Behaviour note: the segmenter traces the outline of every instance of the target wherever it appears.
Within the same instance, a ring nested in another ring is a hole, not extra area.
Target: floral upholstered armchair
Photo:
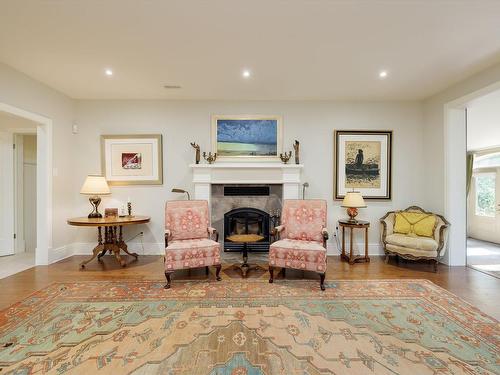
[[[428,260],[434,262],[434,271],[437,272],[437,266],[446,251],[449,223],[443,216],[426,211],[416,206],[412,206],[404,210],[388,212],[385,216],[380,219],[382,226],[381,238],[383,243],[386,256],[386,264],[391,256],[395,256],[398,261],[400,258],[412,260]]]
[[[205,267],[208,276],[208,266],[215,266],[216,270],[216,277],[217,281],[221,281],[220,274],[221,267],[220,256],[220,245],[217,241],[218,237],[216,230],[208,226],[209,222],[208,202],[199,200],[191,200],[187,201],[167,201],[165,209],[165,274],[167,281],[165,289],[171,288],[171,275],[175,270]]]
[[[326,228],[327,218],[327,203],[323,200],[285,200],[283,205],[282,214],[282,224],[274,229],[279,235],[279,240],[271,244],[269,252],[269,264],[270,278],[269,282],[272,283],[274,276],[274,267],[290,268],[317,272],[320,276],[320,286],[321,290],[325,290],[324,282],[325,278],[327,258],[326,255],[326,242],[328,238],[328,233]]]

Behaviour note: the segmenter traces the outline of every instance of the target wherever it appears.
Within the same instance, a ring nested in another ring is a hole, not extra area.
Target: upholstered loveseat
[[[429,260],[434,262],[434,271],[437,272],[437,265],[444,254],[446,250],[449,223],[443,216],[425,211],[421,208],[416,206],[412,206],[404,210],[388,212],[385,216],[380,219],[382,226],[382,241],[386,257],[386,263],[391,255],[405,259],[414,260]]]

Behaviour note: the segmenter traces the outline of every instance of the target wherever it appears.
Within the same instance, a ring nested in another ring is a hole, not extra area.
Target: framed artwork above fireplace
[[[280,116],[246,115],[212,115],[212,122],[211,132],[212,144],[212,152],[217,154],[217,160],[236,161],[279,161],[279,154],[282,153],[282,120]]]

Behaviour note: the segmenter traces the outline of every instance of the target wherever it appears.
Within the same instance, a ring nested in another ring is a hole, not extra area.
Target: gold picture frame
[[[280,161],[279,154],[283,152],[283,122],[281,116],[273,115],[212,115],[211,122],[211,135],[212,153],[217,153],[217,160],[234,161]]]
[[[117,186],[130,185],[163,185],[163,156],[162,134],[130,134],[128,135],[101,135],[101,164],[102,172],[108,183],[108,184]]]

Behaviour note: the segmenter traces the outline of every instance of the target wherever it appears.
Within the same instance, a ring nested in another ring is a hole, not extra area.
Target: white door
[[[493,168],[482,168],[475,171],[469,198],[471,200],[469,207],[470,211],[469,220],[469,236],[476,239],[500,244],[500,168]]]
[[[6,132],[0,132],[0,256],[2,256],[14,254],[14,165],[13,134]]]

